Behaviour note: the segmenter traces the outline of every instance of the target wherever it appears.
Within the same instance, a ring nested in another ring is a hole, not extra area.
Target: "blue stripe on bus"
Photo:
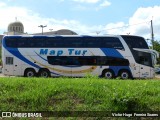
[[[101,49],[106,56],[108,56],[120,58],[124,58],[116,49],[108,48],[101,48]],[[109,66],[109,69],[112,69],[114,71],[115,75],[115,76],[119,76],[118,75],[119,70],[124,69],[128,70],[129,71],[130,71],[132,77],[132,73],[131,70],[129,66]]]
[[[4,40],[5,41],[4,39],[3,43],[2,43],[4,48],[14,56],[15,56],[26,63],[27,63],[32,66],[37,68],[41,68],[41,67],[33,63],[27,59],[19,52],[18,48],[10,48],[6,47]]]
[[[40,67],[41,69],[41,67],[35,64],[27,59],[19,52],[18,48],[10,48],[6,47],[5,43],[3,40],[2,44],[4,48],[14,56],[15,56],[24,62],[30,65],[39,69]],[[53,73],[52,71],[52,74],[60,75],[59,74]],[[13,37],[15,37],[14,35]]]
[[[8,51],[15,56],[26,63],[34,67],[40,69],[38,68],[42,68],[41,67],[35,64],[27,59],[21,54],[17,48],[12,49],[8,48],[7,49]]]
[[[124,58],[118,51],[112,48],[101,48],[101,49],[106,56],[116,57],[120,58]]]
[[[21,60],[30,65],[36,68],[40,69],[41,67],[35,64],[27,59],[21,54],[17,48],[11,49],[13,48],[9,49],[10,48],[6,49],[12,54]],[[59,75],[61,75],[53,72],[52,72],[52,74]]]
[[[46,61],[48,61],[48,60],[44,58],[37,53],[35,52],[40,58]]]
[[[131,71],[129,67],[130,66],[109,66],[109,69],[113,70],[115,74],[115,76],[119,76],[118,75],[119,70],[124,69],[128,70],[131,74],[132,75]]]
[[[19,52],[18,48],[10,48],[6,47],[5,43],[3,42],[2,44],[4,48],[14,56],[15,56],[26,63],[36,68],[40,69],[41,67],[35,64],[27,59]],[[62,75],[52,72],[51,73],[53,74],[61,76]]]

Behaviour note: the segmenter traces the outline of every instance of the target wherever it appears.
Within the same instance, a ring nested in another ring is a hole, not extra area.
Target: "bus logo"
[[[42,55],[52,55],[59,56],[63,55],[64,51],[62,50],[54,50],[44,49],[40,49],[40,50],[39,54]],[[84,56],[87,52],[87,50],[80,50],[72,49],[68,49],[67,51],[68,55],[76,55],[74,56],[79,55],[80,55]],[[65,52],[65,54],[66,54],[66,53]]]

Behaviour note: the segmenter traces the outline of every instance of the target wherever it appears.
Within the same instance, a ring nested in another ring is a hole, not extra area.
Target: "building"
[[[8,27],[8,31],[3,33],[5,34],[3,35],[25,35],[23,34],[27,35],[27,33],[24,33],[24,27],[22,22],[16,20],[16,21],[9,24]],[[76,35],[78,34],[73,31],[66,29],[62,29],[57,31],[43,32],[43,35]],[[32,34],[28,34],[31,35],[42,35],[42,33],[34,33]]]
[[[26,34],[24,32],[24,28],[23,24],[19,21],[16,20],[16,21],[9,24],[8,27],[8,31],[3,33],[6,35],[21,35]]]
[[[26,34],[24,31],[24,26],[22,22],[18,21],[17,22],[17,18],[16,21],[9,24],[8,27],[8,28],[6,33],[5,31],[3,35],[0,35],[0,42],[2,39],[5,34],[6,35],[27,35],[27,32]],[[76,35],[78,34],[73,31],[66,29],[62,29],[60,30],[47,32],[43,32],[43,35]],[[32,34],[28,34],[29,35],[42,35],[42,33],[34,33]],[[0,43],[1,46],[1,41]]]
[[[60,29],[62,30],[48,32],[43,32],[43,35],[76,35],[78,34],[73,31],[66,29]],[[42,35],[42,33],[35,33],[32,35]]]

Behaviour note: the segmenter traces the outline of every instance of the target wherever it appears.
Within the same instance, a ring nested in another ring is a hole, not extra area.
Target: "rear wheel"
[[[50,73],[49,70],[45,69],[41,69],[43,70],[40,70],[38,74],[40,78],[41,77],[45,77],[44,78],[50,77]]]
[[[129,79],[130,78],[130,74],[129,71],[125,70],[124,70],[120,72],[120,77],[123,79]]]
[[[105,70],[103,73],[103,77],[108,78],[106,79],[111,79],[115,77],[114,73],[112,72],[114,71],[109,70]]]
[[[35,77],[36,75],[36,73],[34,69],[26,69],[24,75],[26,77]]]

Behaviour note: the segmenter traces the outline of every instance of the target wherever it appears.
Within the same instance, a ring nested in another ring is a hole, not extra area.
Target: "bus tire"
[[[104,70],[102,74],[103,77],[109,79],[115,78],[114,72],[113,71],[108,69],[109,70]]]
[[[36,73],[34,69],[30,68],[29,68],[27,69],[26,69],[24,73],[24,77],[35,77],[36,75]]]
[[[119,73],[120,78],[123,79],[127,79],[131,78],[130,72],[127,70],[121,70]]]
[[[42,77],[46,78],[51,76],[50,73],[51,72],[47,69],[40,69],[38,73],[39,78],[40,77]]]

